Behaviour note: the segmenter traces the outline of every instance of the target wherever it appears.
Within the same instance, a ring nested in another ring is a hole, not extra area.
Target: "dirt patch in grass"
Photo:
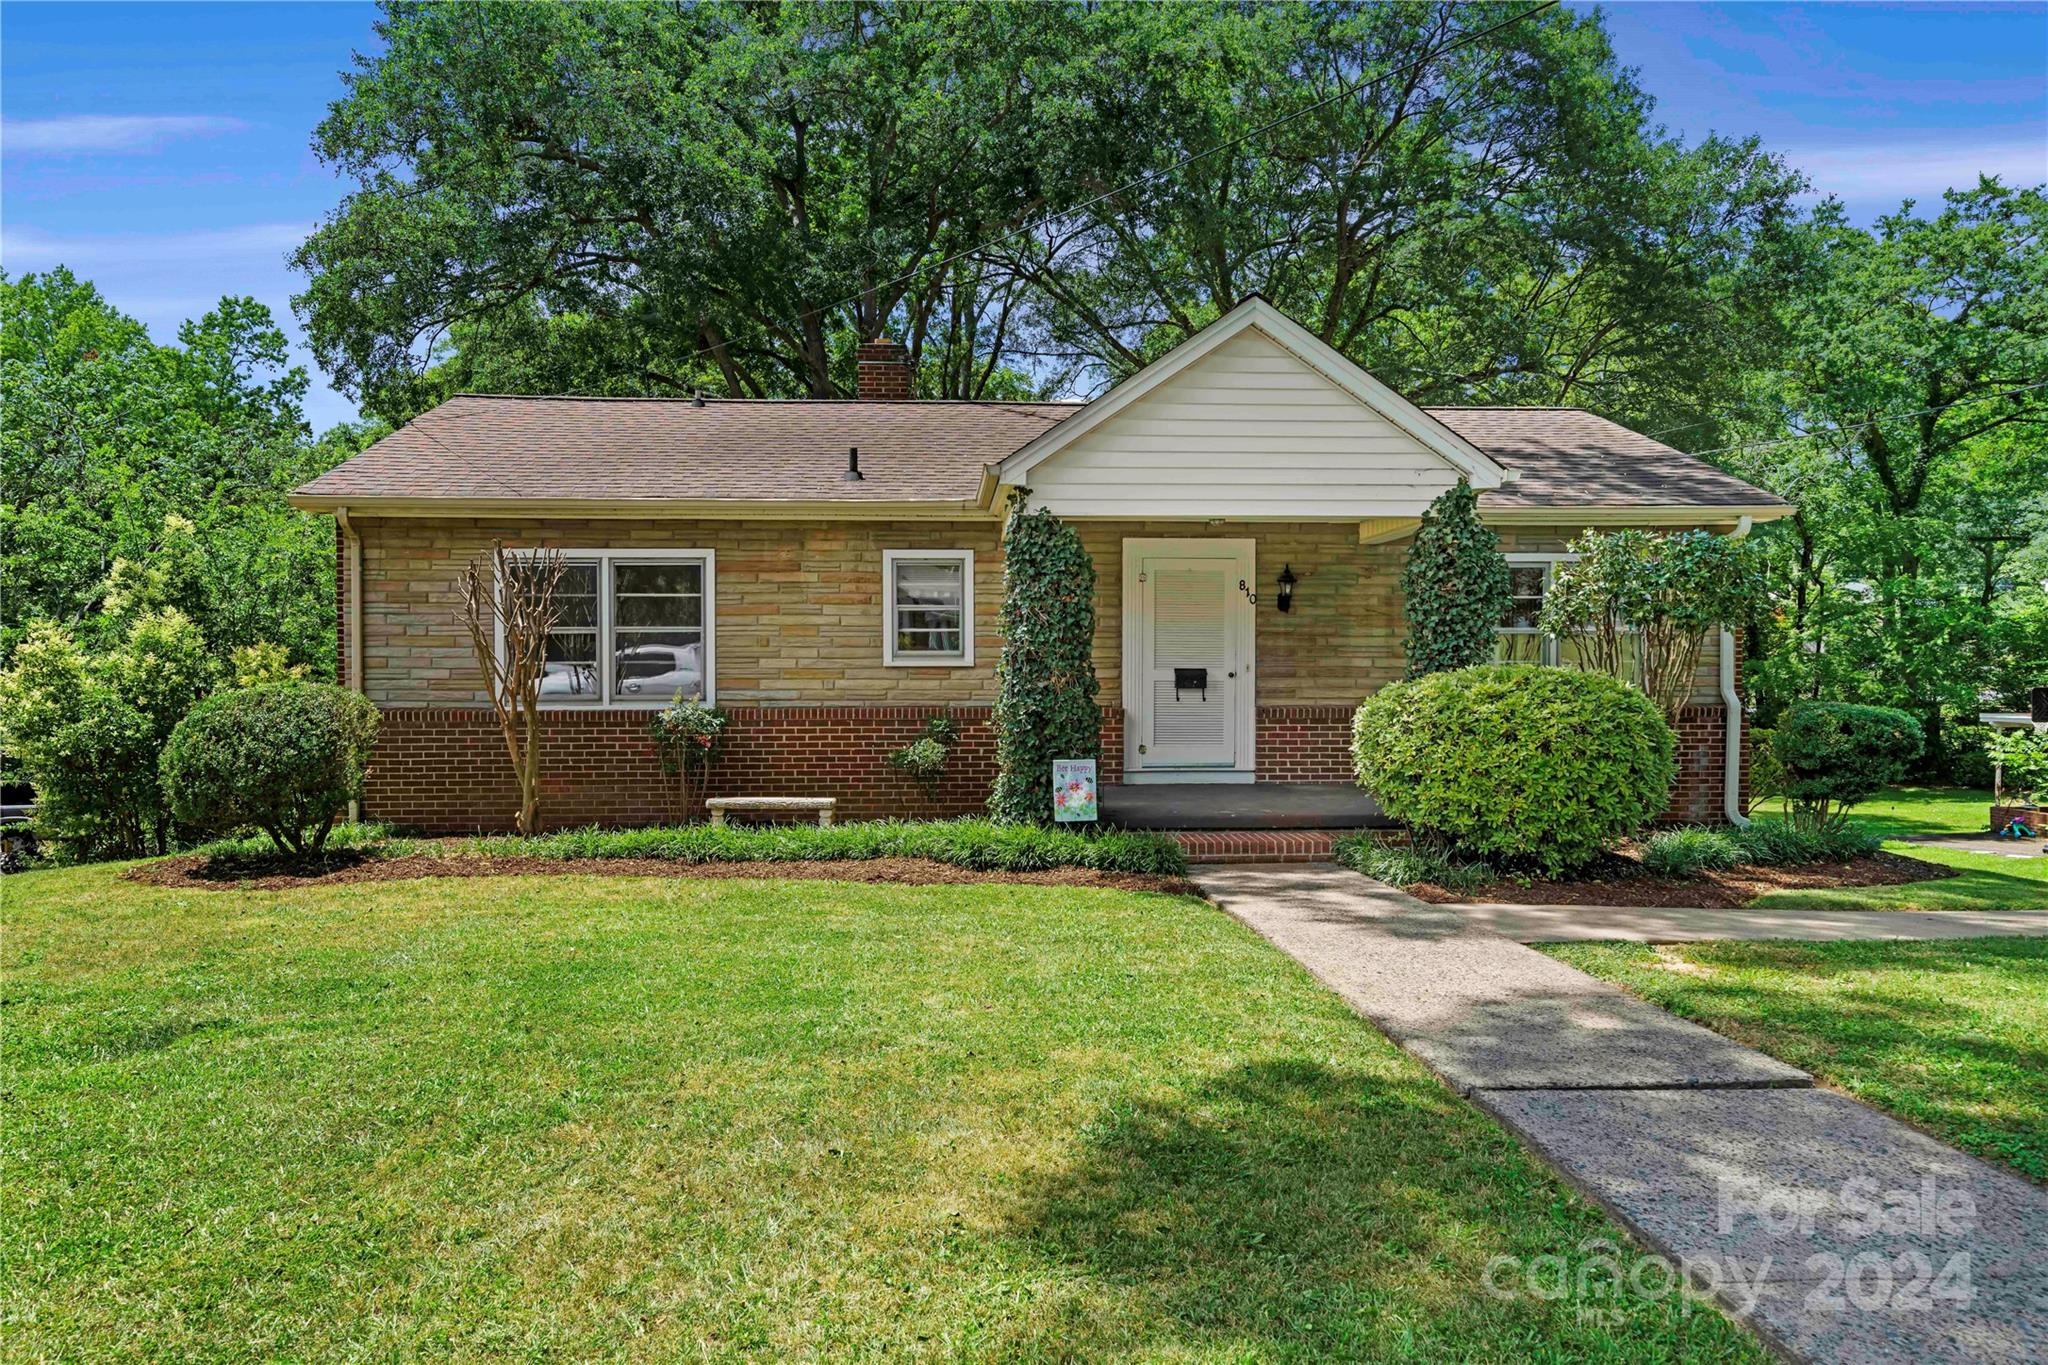
[[[1533,878],[1526,883],[1506,878],[1461,894],[1427,882],[1405,888],[1420,899],[1438,903],[1501,902],[1552,905],[1603,905],[1699,908],[1742,908],[1768,892],[1905,884],[1957,876],[1956,869],[1884,851],[1845,862],[1782,867],[1748,866],[1704,873],[1694,879],[1670,879],[1649,875],[1632,857],[1610,856],[1586,869],[1576,879],[1555,881]]]
[[[976,870],[930,860],[909,858],[688,864],[664,859],[557,859],[533,857],[414,854],[387,858],[359,850],[330,853],[316,860],[290,860],[274,856],[177,856],[136,865],[121,875],[142,884],[183,889],[276,891],[306,887],[444,877],[579,875],[758,880],[787,879],[916,885],[1000,883],[1101,888],[1199,895],[1192,883],[1175,877],[1107,872],[1073,867],[1034,871]]]

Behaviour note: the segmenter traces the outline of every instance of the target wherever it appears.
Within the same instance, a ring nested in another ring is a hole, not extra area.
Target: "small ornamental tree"
[[[1003,821],[1046,823],[1052,816],[1051,763],[1056,759],[1095,759],[1100,754],[1100,716],[1092,652],[1095,624],[1095,569],[1076,531],[1047,510],[1026,511],[1022,492],[1013,507],[1006,535],[1005,592],[1000,618],[1005,640],[999,671],[999,693],[993,716],[997,740],[998,773],[989,804],[992,816]]]
[[[568,565],[559,551],[548,549],[521,553],[495,541],[490,550],[472,557],[461,578],[462,619],[520,789],[520,806],[514,821],[519,834],[536,834],[539,825],[542,734],[539,694],[545,672],[548,641],[561,613],[557,595]]]
[[[1742,623],[1762,594],[1759,564],[1746,542],[1700,530],[1667,535],[1634,529],[1607,533],[1585,533],[1569,545],[1574,559],[1557,564],[1540,620],[1545,634],[1574,642],[1570,657],[1580,666],[1639,686],[1674,726],[1691,695],[1704,642],[1710,634]]]
[[[1509,568],[1498,546],[1498,538],[1478,520],[1476,492],[1463,480],[1432,502],[1410,549],[1401,582],[1407,626],[1405,646],[1408,678],[1491,662],[1494,657],[1496,630],[1511,605]]]

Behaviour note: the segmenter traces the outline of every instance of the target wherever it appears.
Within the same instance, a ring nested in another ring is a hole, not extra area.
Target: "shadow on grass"
[[[1655,1003],[1810,1071],[1979,1155],[2000,1159],[2036,1181],[2048,1180],[2048,1104],[2038,1078],[2048,1074],[2048,1041],[2012,1027],[1987,1029],[1985,1018],[1968,1008],[1970,994],[1993,988],[2035,1000],[2048,993],[2048,940],[1979,939],[1921,944],[1863,943],[1804,945],[1745,943],[1696,945],[1686,955],[1717,970],[1713,975],[1676,977],[1654,971],[1649,948],[1626,950],[1636,970],[1625,982]],[[1908,998],[1887,989],[1905,971],[1917,982],[1945,977],[1964,978],[1944,996]]]
[[[1849,909],[1867,906],[1904,909],[2011,910],[2048,910],[2048,880],[1977,867],[1953,868],[1949,871],[1925,881],[1814,890],[1791,889],[1764,893],[1750,903],[1753,908],[1784,908]]]
[[[1490,1256],[1562,1254],[1574,1266],[1616,1254],[1625,1268],[1638,1259],[1598,1212],[1572,1199],[1507,1135],[1428,1078],[1398,1079],[1290,1059],[1244,1063],[1174,1097],[1115,1107],[1083,1130],[1079,1158],[1035,1191],[1011,1230],[1037,1252],[1111,1288],[1128,1310],[1113,1319],[1059,1317],[1014,1326],[1003,1356],[1228,1354],[1231,1358],[1525,1358],[1532,1352],[1576,1359],[1684,1355],[1683,1342],[1697,1339],[1710,1355],[1744,1354],[1743,1338],[1713,1313],[1672,1303],[1627,1306],[1610,1319],[1580,1320],[1569,1303],[1487,1294],[1483,1275]]]

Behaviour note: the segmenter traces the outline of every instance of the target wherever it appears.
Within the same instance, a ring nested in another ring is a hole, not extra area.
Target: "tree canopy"
[[[1413,397],[1446,401],[1581,402],[1642,421],[1696,417],[1727,396],[1770,329],[1769,277],[1798,178],[1751,141],[1680,146],[1649,123],[1647,99],[1616,61],[1597,19],[1526,2],[1517,4],[1189,6],[970,5],[663,6],[385,5],[382,53],[362,60],[314,143],[356,188],[297,255],[310,283],[298,303],[323,364],[374,411],[398,420],[457,386],[824,397],[851,389],[853,345],[886,331],[903,336],[933,397],[1015,396],[1118,377],[1256,291]]]

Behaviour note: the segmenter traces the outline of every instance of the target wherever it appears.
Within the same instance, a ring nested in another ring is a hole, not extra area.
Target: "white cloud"
[[[80,115],[42,119],[10,119],[0,123],[0,153],[10,156],[61,156],[106,153],[153,152],[169,141],[180,138],[209,136],[240,131],[249,125],[233,117],[205,115]]]
[[[2048,137],[2037,135],[1994,141],[1973,140],[1966,132],[1955,137],[1923,144],[1879,143],[1787,152],[1788,160],[1808,174],[1819,194],[1834,194],[1846,200],[1897,200],[1912,196],[1924,205],[1937,205],[1944,189],[1974,187],[1980,174],[1999,176],[2007,186],[2032,186],[2048,181]]]
[[[210,264],[255,258],[276,262],[308,236],[315,224],[303,222],[278,222],[164,234],[57,235],[30,228],[0,230],[0,267],[13,272],[40,270],[63,264],[84,275],[112,268],[158,268],[171,265]]]

